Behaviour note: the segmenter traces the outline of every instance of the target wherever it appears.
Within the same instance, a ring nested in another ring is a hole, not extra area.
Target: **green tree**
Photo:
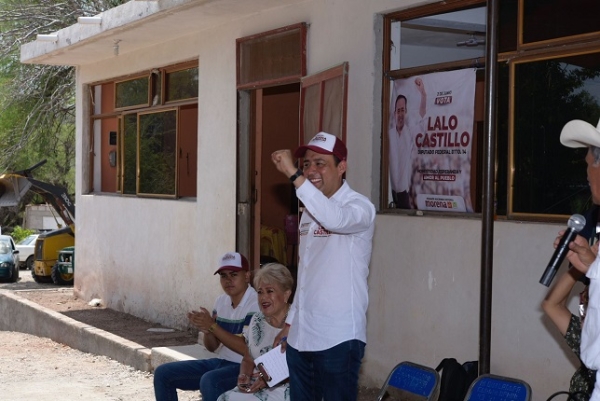
[[[15,226],[11,234],[11,235],[16,243],[18,243],[24,239],[28,236],[34,233],[34,231],[33,230],[25,229],[20,226],[16,225],[18,226]]]
[[[28,65],[20,63],[20,46],[35,40],[37,34],[51,33],[76,23],[79,16],[91,16],[124,3],[128,0],[0,0],[0,144],[0,172],[20,170],[27,168],[44,159],[49,160],[44,166],[34,172],[34,177],[40,180],[65,187],[70,193],[74,193],[75,133],[75,89],[74,68],[66,66]],[[32,194],[27,195],[19,208],[0,208],[0,225],[13,226],[20,223],[23,206],[30,202],[41,202]]]

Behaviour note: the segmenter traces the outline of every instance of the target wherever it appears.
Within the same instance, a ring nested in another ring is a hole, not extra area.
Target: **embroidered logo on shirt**
[[[324,227],[318,226],[320,227],[313,232],[314,237],[328,237],[331,233],[330,231],[323,228]]]
[[[300,236],[304,236],[308,234],[309,230],[310,223],[302,223],[299,229],[299,232]]]

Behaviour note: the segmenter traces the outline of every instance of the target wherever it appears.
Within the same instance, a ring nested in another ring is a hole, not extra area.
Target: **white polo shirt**
[[[287,341],[291,346],[300,351],[319,351],[331,348],[345,341],[357,339],[366,343],[366,314],[368,303],[368,289],[367,282],[368,270],[372,249],[372,241],[374,230],[375,208],[368,198],[352,190],[345,181],[340,189],[329,199],[312,184],[307,179],[296,191],[298,198],[303,202],[305,209],[300,222],[299,264],[297,286],[293,304],[286,321],[291,325]]]
[[[216,316],[216,323],[228,332],[241,336],[244,329],[248,326],[253,314],[259,311],[257,293],[253,287],[248,286],[241,301],[236,308],[233,308],[231,299],[227,294],[223,294],[217,297],[213,310],[213,317]],[[233,362],[240,363],[243,356],[221,344],[216,352],[220,358]]]

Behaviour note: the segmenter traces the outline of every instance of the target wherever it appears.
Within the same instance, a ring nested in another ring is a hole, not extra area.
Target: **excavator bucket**
[[[16,206],[24,195],[25,195],[32,185],[27,178],[13,175],[5,175],[0,176],[0,207]]]

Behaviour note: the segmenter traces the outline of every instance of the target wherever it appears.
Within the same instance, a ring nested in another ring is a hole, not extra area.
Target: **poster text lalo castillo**
[[[415,143],[418,148],[455,147],[468,147],[470,143],[470,134],[466,131],[460,133],[456,131],[458,124],[458,118],[454,115],[450,115],[446,121],[447,116],[438,116],[433,119],[428,116],[427,125],[428,132],[424,133],[420,133],[415,136]]]

